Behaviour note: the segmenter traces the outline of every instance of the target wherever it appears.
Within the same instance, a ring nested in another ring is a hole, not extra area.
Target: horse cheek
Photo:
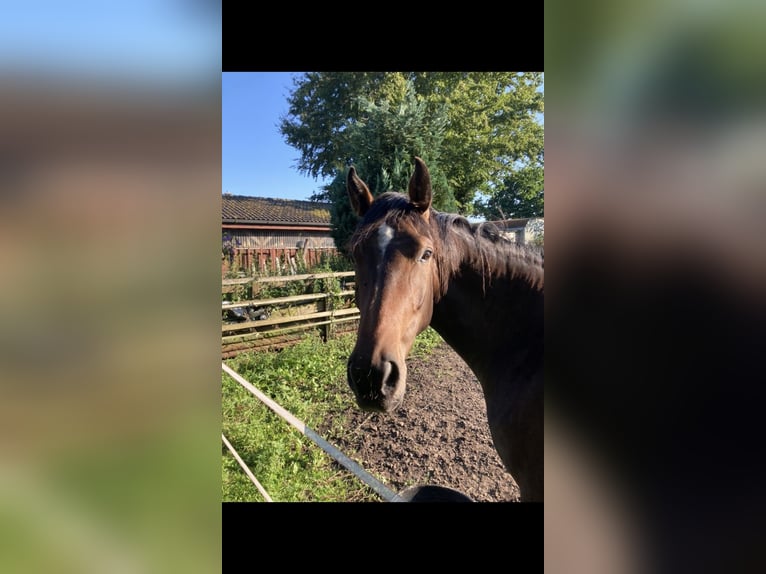
[[[433,310],[433,300],[427,297],[424,303],[422,311],[420,325],[417,333],[419,333],[425,330],[430,324],[432,316]]]
[[[422,332],[430,323],[433,308],[432,285],[430,275],[426,270],[418,270],[410,275],[410,288],[413,295],[413,307],[414,317],[418,319],[417,324],[417,330],[416,334]]]

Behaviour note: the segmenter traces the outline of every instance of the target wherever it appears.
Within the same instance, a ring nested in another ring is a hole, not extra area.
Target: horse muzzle
[[[354,393],[359,407],[363,410],[385,412],[391,412],[400,406],[403,400],[405,388],[406,366],[402,366],[396,361],[383,358],[378,361],[365,360],[353,354],[348,361],[347,372],[348,384]]]

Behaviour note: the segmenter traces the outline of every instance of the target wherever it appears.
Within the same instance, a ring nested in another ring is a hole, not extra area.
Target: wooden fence
[[[321,264],[324,257],[338,256],[338,251],[333,248],[289,248],[280,247],[276,248],[236,248],[234,255],[234,260],[240,269],[250,271],[254,270],[261,273],[272,272],[290,271],[294,272],[300,261],[307,268],[311,268]],[[228,262],[224,262],[222,270],[224,274],[228,271]]]
[[[318,330],[325,340],[338,334],[355,330],[359,320],[359,309],[355,306],[353,285],[354,271],[254,278],[222,279],[222,292],[244,300],[222,301],[222,358],[226,359],[244,351],[258,350],[285,346],[298,341],[310,330]],[[277,297],[259,297],[265,286],[271,284],[299,283],[298,290],[305,291],[307,286],[316,287],[321,279],[326,284],[337,280],[336,288],[297,295]]]

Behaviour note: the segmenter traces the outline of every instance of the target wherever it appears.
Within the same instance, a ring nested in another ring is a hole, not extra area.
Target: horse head
[[[403,402],[406,385],[406,358],[417,335],[429,326],[432,316],[437,277],[436,258],[438,250],[437,237],[430,225],[432,192],[429,172],[421,158],[415,158],[415,169],[409,183],[409,196],[391,192],[385,193],[374,199],[367,186],[351,166],[347,178],[347,189],[354,211],[362,218],[351,240],[351,249],[356,275],[356,303],[361,312],[356,344],[348,362],[347,372],[348,382],[361,409],[391,412]]]

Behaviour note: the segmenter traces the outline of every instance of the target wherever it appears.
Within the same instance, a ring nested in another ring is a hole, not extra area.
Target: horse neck
[[[478,265],[476,256],[467,257],[457,262],[453,261],[451,272],[442,275],[442,296],[435,302],[431,325],[466,362],[477,376],[486,394],[494,392],[495,386],[515,373],[518,381],[527,373],[533,378],[542,361],[543,319],[543,280],[541,267],[523,259],[522,252],[517,248],[509,249],[501,245],[496,247],[505,251],[487,262],[504,262],[500,265]]]

